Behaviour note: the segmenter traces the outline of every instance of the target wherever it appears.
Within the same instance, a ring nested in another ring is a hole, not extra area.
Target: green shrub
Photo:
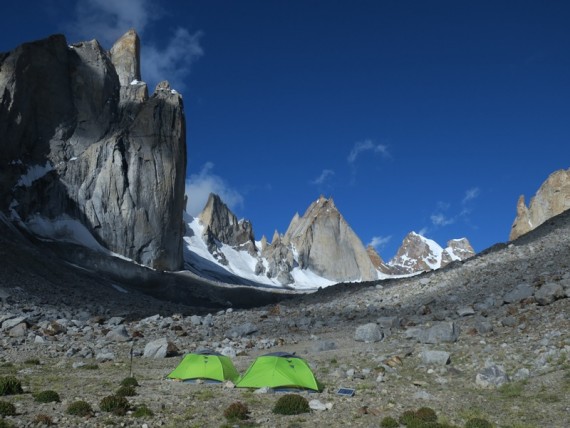
[[[15,426],[6,420],[0,419],[0,428],[12,428]]]
[[[54,425],[52,418],[48,415],[44,414],[37,414],[34,420],[36,423],[37,424],[41,425],[50,426]]]
[[[15,406],[11,403],[6,401],[0,401],[0,416],[12,416],[16,415],[16,410]]]
[[[273,409],[273,413],[277,414],[288,415],[293,415],[310,412],[309,402],[303,397],[297,394],[286,394],[278,399]]]
[[[408,426],[413,423],[418,421],[419,420],[417,416],[415,411],[410,410],[406,410],[408,411],[403,412],[399,419],[399,423],[403,425]]]
[[[224,411],[224,415],[229,421],[238,420],[244,420],[248,418],[249,409],[248,409],[247,405],[243,403],[238,401],[233,403]]]
[[[93,411],[91,405],[85,401],[79,400],[69,404],[66,410],[67,414],[78,416],[88,416],[92,415]]]
[[[139,384],[136,378],[132,377],[127,377],[122,380],[120,384],[122,386],[127,386],[135,387],[139,386]]]
[[[116,415],[121,415],[119,416],[125,415],[129,408],[129,404],[128,400],[124,397],[115,395],[111,395],[103,398],[100,402],[100,406],[101,410],[106,412],[110,412]]]
[[[24,364],[31,365],[40,365],[40,360],[37,358],[31,358],[24,361]]]
[[[84,370],[97,370],[99,369],[99,365],[95,363],[91,364],[87,364],[77,367]]]
[[[143,405],[138,406],[133,413],[133,416],[138,418],[145,417],[150,417],[154,415],[154,414],[151,409],[149,409],[145,404],[141,404]]]
[[[468,420],[466,424],[465,423],[465,428],[493,428],[492,424],[486,420],[481,418],[471,418],[473,419]]]
[[[122,397],[136,396],[137,394],[135,388],[132,386],[122,386],[117,390],[116,395]]]
[[[1,378],[0,379],[0,396],[8,395],[21,394],[23,393],[21,383],[16,377],[12,376],[6,376]]]
[[[400,426],[399,422],[394,418],[389,416],[388,417],[384,417],[379,425],[383,428],[396,428]]]
[[[437,417],[436,412],[432,409],[428,407],[422,407],[415,412],[416,417],[422,421],[429,422],[433,422],[437,421]]]
[[[59,402],[60,398],[58,393],[52,390],[46,390],[38,393],[34,395],[34,397],[35,401],[40,403]]]

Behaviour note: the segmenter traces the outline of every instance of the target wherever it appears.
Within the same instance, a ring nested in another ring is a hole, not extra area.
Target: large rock
[[[95,40],[69,45],[63,35],[57,35],[20,46],[11,52],[0,54],[0,139],[2,146],[0,157],[0,210],[10,214],[13,220],[26,224],[37,234],[62,239],[61,234],[75,234],[76,226],[61,227],[55,232],[45,225],[71,221],[83,225],[101,246],[137,262],[161,270],[175,270],[183,267],[182,247],[185,174],[186,170],[185,123],[181,96],[162,83],[149,99],[145,83],[129,81],[140,78],[138,36],[132,31],[121,38],[108,53]]]
[[[524,195],[521,195],[517,203],[517,214],[511,229],[509,240],[513,240],[526,233],[536,228],[550,218],[563,212],[570,208],[570,169],[566,170],[559,170],[552,173],[540,187],[534,197],[532,198],[528,207],[526,206]]]
[[[535,294],[535,299],[539,305],[548,305],[554,302],[554,301],[565,297],[565,293],[564,289],[562,285],[558,283],[549,282],[542,285],[539,290]]]
[[[165,338],[161,338],[150,342],[146,344],[144,350],[143,357],[148,358],[163,358],[177,355],[178,351],[177,347],[172,343]]]
[[[436,344],[444,342],[455,342],[458,340],[460,333],[460,329],[458,325],[453,322],[440,322],[428,327],[415,327],[409,328],[406,332],[406,337],[416,339],[418,342],[426,344]]]
[[[512,303],[519,302],[528,298],[532,297],[534,293],[534,287],[530,285],[525,283],[521,283],[511,290],[506,293],[503,297],[503,301],[506,303]]]
[[[356,329],[354,337],[354,341],[361,341],[369,343],[381,341],[383,338],[383,333],[379,326],[375,323],[369,323],[360,326]]]

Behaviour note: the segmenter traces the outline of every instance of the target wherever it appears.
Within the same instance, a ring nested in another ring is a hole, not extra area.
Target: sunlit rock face
[[[520,195],[517,205],[517,215],[513,223],[510,234],[509,239],[513,240],[537,227],[550,218],[563,212],[570,208],[570,169],[566,170],[559,170],[551,174],[541,186],[533,198],[532,197],[528,208],[525,203],[524,195]]]

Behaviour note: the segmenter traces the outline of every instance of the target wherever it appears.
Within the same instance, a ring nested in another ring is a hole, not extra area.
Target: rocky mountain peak
[[[139,44],[135,31],[126,33],[113,47],[112,52],[106,52],[96,40],[68,45],[64,36],[58,35],[22,45],[11,52],[0,55],[0,139],[4,147],[0,160],[0,210],[8,214],[12,220],[34,233],[48,237],[55,231],[65,230],[71,233],[67,222],[72,222],[75,230],[82,228],[102,247],[140,263],[161,270],[176,270],[182,267],[183,214],[186,159],[185,121],[181,96],[168,90],[148,98],[145,83],[128,82],[132,78],[140,77]]]
[[[199,217],[204,226],[204,230],[208,232],[208,240],[214,238],[221,243],[236,247],[246,246],[249,252],[255,253],[255,241],[253,229],[251,223],[246,220],[239,221],[235,215],[221,199],[217,194],[210,193],[208,200],[204,208]],[[214,243],[208,242],[209,247]]]
[[[284,241],[291,243],[298,255],[298,262],[301,269],[309,269],[326,279],[342,281],[361,280],[371,280],[376,278],[377,274],[364,246],[337,209],[332,198],[328,199],[321,195],[318,199],[311,204],[302,217],[295,216],[284,236]]]
[[[532,198],[528,207],[526,206],[524,195],[520,196],[517,203],[517,215],[513,223],[510,234],[509,239],[513,240],[537,227],[548,219],[565,211],[570,209],[570,169],[566,170],[559,170],[552,173],[540,187],[534,197]]]
[[[394,258],[388,263],[391,269],[392,273],[403,274],[427,271],[440,268],[456,260],[464,260],[474,255],[475,253],[467,238],[456,239],[448,241],[448,246],[444,249],[434,241],[412,231],[404,239]]]
[[[475,255],[475,252],[468,239],[464,237],[465,238],[453,239],[447,242],[446,252],[455,254],[460,260],[466,259]]]

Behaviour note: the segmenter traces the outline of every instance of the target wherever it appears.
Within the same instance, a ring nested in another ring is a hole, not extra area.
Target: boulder
[[[246,323],[236,326],[231,329],[226,333],[226,337],[231,338],[237,338],[246,336],[256,332],[259,329],[254,324],[250,322],[246,322]]]
[[[542,285],[539,290],[535,292],[534,296],[536,301],[540,305],[548,305],[559,299],[565,297],[565,291],[562,285],[558,283],[549,282]]]
[[[460,333],[460,328],[455,322],[439,322],[430,327],[417,327],[409,328],[406,332],[406,337],[416,339],[418,342],[428,344],[436,344],[444,342],[455,342],[458,340]]]
[[[148,358],[163,358],[177,355],[178,351],[177,347],[172,343],[167,340],[167,338],[161,338],[146,344],[144,350],[143,357]]]
[[[124,325],[120,325],[109,331],[105,336],[106,339],[116,342],[123,342],[128,341],[132,338],[131,337],[126,328]]]
[[[379,326],[375,323],[367,323],[369,324],[362,325],[357,328],[355,332],[354,339],[356,341],[369,342],[367,343],[381,341],[383,338],[383,333]]]
[[[424,364],[433,365],[439,365],[441,366],[449,364],[451,361],[449,353],[445,351],[431,350],[422,350],[420,357]]]
[[[476,384],[483,388],[495,388],[500,386],[506,383],[510,380],[508,376],[502,367],[496,365],[492,365],[487,367],[480,372],[476,375]]]
[[[503,297],[503,301],[506,303],[513,303],[521,301],[531,297],[534,293],[534,289],[531,285],[524,283],[519,284],[513,289],[506,293]]]

